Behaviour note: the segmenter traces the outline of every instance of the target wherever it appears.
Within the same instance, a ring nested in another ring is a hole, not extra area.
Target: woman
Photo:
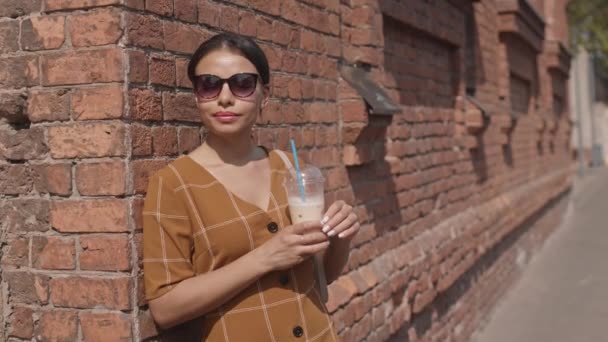
[[[321,222],[291,223],[282,181],[287,167],[276,152],[255,144],[251,137],[253,124],[269,98],[269,67],[264,53],[253,40],[233,34],[219,34],[204,42],[193,55],[188,67],[189,77],[193,84],[197,105],[208,134],[203,144],[188,155],[181,157],[150,177],[144,208],[144,272],[145,292],[152,315],[160,327],[168,328],[202,316],[203,341],[334,341],[339,340],[315,285],[311,255],[324,252],[328,283],[339,276],[348,258],[350,242],[360,228],[351,206],[339,200],[330,206]]]

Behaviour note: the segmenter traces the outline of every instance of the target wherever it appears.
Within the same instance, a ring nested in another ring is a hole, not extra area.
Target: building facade
[[[467,340],[531,256],[559,222],[571,184],[573,161],[570,142],[568,79],[571,58],[567,48],[566,0],[345,0],[272,0],[258,1],[162,0],[5,0],[0,7],[0,115],[0,235],[1,239],[0,334],[4,340],[154,340],[158,334],[142,295],[141,210],[148,175],[199,145],[204,137],[186,73],[187,58],[203,40],[218,32],[227,31],[254,37],[266,52],[271,66],[271,101],[259,118],[254,139],[269,147],[287,149],[289,138],[294,138],[305,159],[322,168],[327,180],[327,200],[343,199],[354,204],[362,225],[343,275],[331,285],[328,307],[337,330],[345,341],[423,340]]]

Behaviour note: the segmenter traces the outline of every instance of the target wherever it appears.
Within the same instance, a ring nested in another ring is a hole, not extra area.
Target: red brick
[[[220,13],[220,9],[218,5],[207,0],[198,0],[198,22],[204,24],[208,25],[210,27],[219,27]]]
[[[131,324],[130,318],[126,314],[120,313],[96,313],[82,312],[80,315],[80,323],[82,330],[83,340],[93,342],[116,341],[132,341]]]
[[[11,53],[15,52],[19,50],[19,21],[15,20],[0,23],[0,53]]]
[[[11,233],[17,233],[21,234],[34,231],[43,232],[50,229],[49,220],[49,201],[42,199],[14,199],[0,202],[0,217],[6,218],[3,229]]]
[[[117,11],[109,10],[101,10],[101,11],[83,14],[70,17],[70,33],[72,46],[77,47],[105,45],[117,43],[122,34],[122,30],[120,20],[120,16]]]
[[[145,126],[139,125],[131,125],[132,152],[133,156],[138,156],[136,157],[145,156],[150,156],[152,153],[152,139],[151,128]]]
[[[26,165],[0,165],[0,193],[8,195],[14,195],[27,194],[33,189],[34,177],[30,167]]]
[[[10,128],[0,128],[0,154],[4,159],[13,160],[30,160],[42,158],[47,154],[48,148],[45,140],[44,133],[40,127],[37,127],[26,130],[14,130]]]
[[[28,95],[27,109],[28,117],[31,122],[52,121],[63,121],[69,119],[69,94],[67,90],[63,89],[62,90],[40,91],[33,91]]]
[[[39,17],[33,17],[24,21],[23,20],[21,31],[21,44],[23,49],[31,51],[50,49],[56,49],[62,46],[65,40],[65,17],[61,16],[43,16]]]
[[[96,7],[116,4],[120,4],[120,0],[44,0],[44,7],[46,11],[50,11],[66,9],[91,8]]]
[[[0,94],[0,108],[3,108],[0,112],[0,116],[6,123],[20,125],[28,123],[28,119],[26,107],[27,97],[27,93],[23,92],[13,92],[9,93]]]
[[[126,271],[131,269],[129,247],[129,241],[126,235],[118,236],[84,236],[80,237],[80,243],[82,250],[80,253],[80,270],[86,270],[111,271]]]
[[[13,308],[12,313],[10,317],[9,330],[9,337],[15,337],[25,339],[31,339],[33,334],[34,327],[33,314],[33,310],[26,307],[17,306]]]
[[[3,249],[2,254],[1,265],[5,265],[18,266],[28,266],[29,262],[29,238],[18,237],[10,238],[10,237],[6,239],[7,245]]]
[[[143,228],[143,214],[142,216],[143,210],[144,200],[140,198],[135,198],[132,202],[132,209],[135,226],[136,231],[137,230],[142,230]]]
[[[154,17],[131,13],[127,13],[125,17],[126,19],[126,28],[128,45],[132,46],[136,46],[144,48],[150,48],[163,49],[164,45],[163,34],[163,22],[159,19]]]
[[[144,52],[137,50],[128,50],[129,66],[129,70],[128,77],[129,83],[146,83],[148,80],[148,64],[146,55]]]
[[[153,156],[169,156],[177,154],[178,150],[177,129],[174,127],[160,127],[152,129],[152,134]]]
[[[45,311],[41,312],[39,322],[36,331],[36,335],[39,336],[42,341],[76,341],[78,332],[77,321],[77,315],[75,311],[67,310],[54,310],[50,311]]]
[[[113,195],[117,196],[124,195],[126,191],[125,164],[121,161],[115,161],[117,162],[85,163],[77,165],[75,173],[76,185],[78,190],[81,195],[92,196],[104,196]]]
[[[161,85],[170,86],[174,86],[176,81],[176,70],[174,61],[172,59],[164,58],[158,56],[154,56],[150,58],[149,69],[149,78],[151,83]]]
[[[132,120],[162,120],[162,116],[163,112],[162,107],[162,102],[160,94],[148,89],[131,89],[129,92],[130,114]]]
[[[122,117],[124,103],[123,100],[123,90],[122,85],[112,85],[92,88],[83,88],[75,90],[71,97],[71,105],[74,120],[93,120],[118,118]]]
[[[111,199],[107,200],[82,200],[54,201],[51,212],[51,223],[54,228],[60,232],[123,232],[128,231],[128,202],[120,199]]]
[[[210,37],[209,33],[199,27],[184,24],[176,22],[172,22],[164,21],[163,25],[165,48],[167,50],[181,53],[192,54],[204,40]]]
[[[200,123],[201,119],[199,111],[193,94],[180,92],[176,93],[169,93],[165,92],[163,95],[164,120],[169,121],[182,121]]]
[[[7,282],[10,295],[10,303],[37,304],[44,304],[48,303],[48,277],[44,276],[37,276],[29,272],[17,271],[15,272],[3,271],[3,279]]]
[[[253,37],[256,36],[256,30],[257,26],[256,21],[256,17],[254,13],[249,11],[245,11],[241,10],[239,13],[239,19],[238,23],[239,27],[239,33],[242,35],[249,36]]]
[[[126,152],[124,140],[125,132],[125,127],[120,123],[80,123],[76,124],[48,127],[48,133],[49,145],[52,157],[57,159],[66,158],[108,157],[109,156],[124,156]]]
[[[201,141],[200,132],[198,128],[183,127],[179,129],[178,140],[178,150],[179,154],[184,154],[188,153],[192,151],[196,148],[201,145]]]
[[[32,166],[35,173],[35,187],[38,192],[43,193],[49,193],[55,195],[67,196],[71,194],[72,187],[71,172],[71,164],[48,164],[46,165],[36,165]]]
[[[39,269],[67,270],[71,270],[75,269],[75,244],[73,239],[65,239],[56,237],[34,236],[32,239],[32,266]]]
[[[197,0],[174,0],[174,16],[178,19],[185,21],[194,23],[197,22]]]
[[[256,20],[257,32],[256,38],[262,40],[272,40],[274,35],[273,26],[273,20],[270,20],[272,19],[266,17],[258,16]]]
[[[40,80],[38,65],[38,56],[20,56],[18,57],[3,57],[0,61],[0,84],[2,84],[4,88],[19,88],[33,86],[39,84]]]
[[[122,53],[121,49],[112,48],[108,49],[98,50],[74,51],[44,55],[41,58],[42,85],[64,85],[119,81],[123,81],[123,64]]]
[[[0,17],[7,17],[14,18],[31,14],[29,13],[39,12],[41,9],[41,0],[24,1],[18,0],[5,0],[0,7]]]
[[[155,172],[166,166],[168,163],[168,161],[162,160],[136,160],[131,163],[132,175],[132,179],[133,189],[135,193],[145,193],[148,184],[148,180],[151,175]]]
[[[189,78],[188,77],[187,70],[187,66],[189,62],[189,60],[188,59],[180,58],[176,58],[176,82],[178,87],[188,88],[192,89],[192,84]]]
[[[340,102],[339,107],[345,122],[367,122],[367,112],[364,101],[358,100],[356,101],[344,101]]]
[[[173,13],[173,0],[145,0],[145,10],[163,16],[171,16]]]
[[[144,340],[157,335],[160,333],[149,310],[140,310],[138,318],[138,323],[139,321],[141,339]]]
[[[124,4],[126,7],[135,9],[140,10],[144,10],[145,8],[145,0],[125,0],[124,3]]]
[[[117,310],[126,310],[131,309],[130,294],[131,283],[130,279],[126,277],[116,278],[90,278],[73,276],[75,277],[65,277],[52,279],[50,282],[51,300],[55,307],[63,307],[87,309],[90,308],[101,308]]]
[[[234,7],[226,5],[221,5],[221,14],[219,22],[219,26],[222,31],[234,32],[238,32],[239,26],[238,27],[239,20],[239,16],[238,9]]]

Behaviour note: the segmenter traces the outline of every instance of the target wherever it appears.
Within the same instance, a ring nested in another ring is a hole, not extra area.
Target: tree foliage
[[[608,75],[608,0],[571,0],[567,8],[568,12],[570,26],[572,45],[575,49],[582,46],[590,52],[594,56],[598,66],[601,70],[603,75]]]

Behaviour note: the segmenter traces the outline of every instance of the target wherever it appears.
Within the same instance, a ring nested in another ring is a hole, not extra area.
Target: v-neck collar
[[[266,204],[266,208],[261,208],[257,205],[240,197],[240,196],[232,191],[227,187],[218,179],[203,165],[198,162],[188,155],[181,156],[186,159],[193,164],[200,170],[204,173],[211,179],[221,185],[224,190],[232,197],[237,201],[257,209],[266,213],[270,211],[272,206],[272,199],[274,187],[275,179],[275,170],[276,168],[274,154],[275,154],[273,150],[268,150],[265,146],[259,145],[258,147],[262,148],[266,152],[267,158],[269,164],[270,178],[270,183],[267,203]]]

